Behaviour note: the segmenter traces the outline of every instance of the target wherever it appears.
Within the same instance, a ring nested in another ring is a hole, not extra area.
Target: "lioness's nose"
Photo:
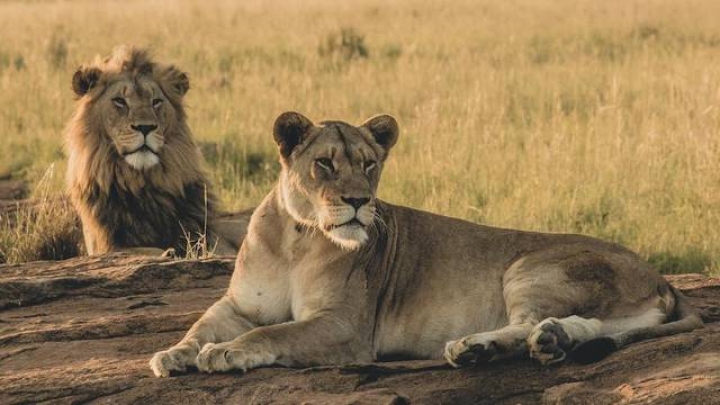
[[[348,204],[355,208],[356,210],[360,208],[362,206],[368,203],[371,200],[368,198],[351,198],[341,197],[342,201],[343,201]]]
[[[157,125],[130,125],[133,130],[141,132],[144,136],[146,136],[157,128]]]

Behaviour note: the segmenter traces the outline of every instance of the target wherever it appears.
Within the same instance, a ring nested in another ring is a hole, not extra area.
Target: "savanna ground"
[[[297,110],[316,120],[331,118],[357,123],[379,112],[397,116],[402,135],[387,164],[379,195],[388,201],[497,226],[543,231],[584,233],[619,242],[641,253],[665,272],[703,272],[720,275],[720,97],[720,2],[709,0],[671,1],[391,1],[178,1],[0,1],[0,176],[29,181],[35,197],[51,197],[62,192],[65,166],[61,132],[75,104],[69,81],[78,65],[123,43],[150,46],[159,60],[174,62],[191,75],[191,90],[187,97],[190,125],[205,153],[208,169],[228,210],[256,206],[273,184],[279,169],[270,129],[276,116],[287,110]],[[0,225],[0,259],[12,262],[30,259],[27,242],[55,229],[60,213],[50,212],[36,224]]]

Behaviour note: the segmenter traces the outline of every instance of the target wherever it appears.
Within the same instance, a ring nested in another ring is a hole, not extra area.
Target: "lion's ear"
[[[377,143],[387,151],[395,145],[399,134],[399,127],[395,118],[388,115],[378,115],[367,120],[362,126],[370,131]]]
[[[190,88],[189,78],[188,78],[187,74],[179,70],[173,66],[169,66],[162,69],[160,73],[160,82],[163,87],[163,90],[179,97],[183,97],[187,93]]]
[[[280,153],[283,159],[288,159],[294,148],[302,142],[310,129],[314,125],[308,118],[297,112],[285,112],[276,119],[273,132],[275,141],[279,147]]]
[[[175,83],[173,84],[176,90],[183,96],[189,91],[190,87],[189,79],[186,73],[180,71],[175,79]]]
[[[96,68],[87,68],[81,66],[76,72],[73,76],[72,81],[72,86],[74,91],[77,95],[81,97],[88,93],[97,83],[100,79],[101,71]]]

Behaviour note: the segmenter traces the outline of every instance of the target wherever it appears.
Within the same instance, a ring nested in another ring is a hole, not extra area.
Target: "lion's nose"
[[[355,208],[356,210],[360,208],[362,206],[368,203],[371,200],[368,198],[351,198],[341,197],[342,201],[343,201],[348,204]]]
[[[136,131],[140,132],[145,136],[146,136],[157,128],[157,125],[131,125],[131,128]]]

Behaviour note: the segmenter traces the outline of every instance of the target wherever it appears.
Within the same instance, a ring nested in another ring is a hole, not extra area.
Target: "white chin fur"
[[[150,168],[154,166],[159,163],[159,159],[157,155],[149,151],[145,150],[144,151],[140,151],[127,155],[124,157],[127,163],[132,167],[137,170],[145,170]]]
[[[326,232],[326,234],[330,239],[333,242],[342,248],[348,250],[358,250],[368,239],[368,235],[364,227],[354,224],[334,228]]]

